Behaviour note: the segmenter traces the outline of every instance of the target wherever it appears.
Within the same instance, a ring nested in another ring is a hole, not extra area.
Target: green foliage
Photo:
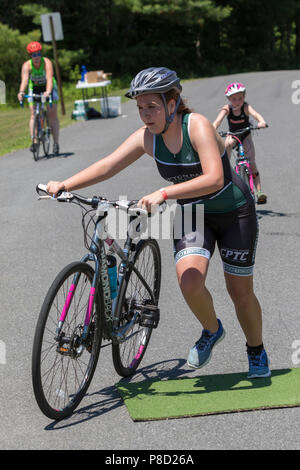
[[[0,79],[6,82],[8,93],[14,95],[19,83],[21,66],[27,58],[25,47],[27,42],[41,39],[40,14],[51,12],[61,12],[65,40],[57,44],[63,82],[69,82],[73,86],[80,76],[80,65],[85,64],[88,70],[104,70],[112,73],[113,83],[121,79],[128,86],[133,75],[143,68],[155,65],[164,65],[174,69],[184,78],[249,71],[285,68],[300,68],[300,4],[299,0],[226,0],[84,0],[40,0],[28,2],[24,0],[0,0],[0,16],[2,23],[0,27]],[[43,44],[44,54],[53,60],[52,44]]]
[[[59,63],[61,75],[63,81],[72,82],[76,83],[80,78],[81,75],[80,72],[79,64],[83,62],[85,58],[85,52],[81,49],[77,51],[73,51],[62,49],[58,49]],[[48,54],[49,58],[52,58],[52,48],[51,50],[51,54]],[[59,48],[59,42],[57,47]]]
[[[41,41],[41,33],[40,29],[31,31],[30,33],[23,35],[17,30],[13,30],[6,25],[0,23],[0,63],[2,64],[0,70],[0,80],[4,81],[6,88],[6,102],[17,105],[16,95],[18,91],[21,78],[21,68],[23,63],[28,59],[28,55],[26,51],[27,44],[32,41]],[[80,77],[79,64],[83,60],[85,55],[83,50],[73,51],[61,49],[59,52],[59,59],[61,75],[63,81],[71,81],[76,82]],[[45,56],[53,59],[52,45],[47,44],[43,44],[43,52]]]
[[[26,17],[32,17],[32,23],[35,25],[40,25],[41,23],[41,17],[40,17],[42,14],[46,14],[52,12],[47,7],[34,3],[36,4],[28,4],[20,5],[20,10],[21,8],[22,14]]]
[[[40,30],[31,31],[33,32],[29,35],[23,35],[17,30],[10,29],[8,26],[0,23],[0,62],[1,66],[0,73],[0,80],[4,81],[6,85],[7,95],[7,101],[13,99],[14,101],[20,80],[21,66],[28,57],[26,50],[27,43],[31,40],[40,40]]]

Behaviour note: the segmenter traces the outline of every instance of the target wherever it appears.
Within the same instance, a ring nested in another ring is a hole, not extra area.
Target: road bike
[[[34,107],[34,120],[32,141],[32,145],[33,157],[35,161],[39,160],[41,151],[41,148],[43,145],[44,155],[46,158],[49,154],[50,144],[51,128],[49,124],[49,121],[46,108],[46,104],[48,101],[51,108],[52,104],[52,100],[51,96],[45,97],[43,93],[39,94],[34,94],[24,95],[24,98],[32,98]],[[20,103],[23,108],[23,102],[20,102]]]
[[[140,364],[147,348],[153,329],[158,327],[160,316],[158,305],[161,281],[161,256],[159,246],[156,240],[151,238],[140,239],[147,227],[148,212],[136,205],[137,201],[110,201],[102,197],[87,198],[77,194],[63,191],[59,194],[55,201],[74,203],[81,207],[84,242],[88,251],[81,260],[70,263],[56,276],[44,300],[36,326],[32,355],[32,381],[35,398],[42,412],[51,419],[60,420],[72,414],[83,398],[91,382],[97,363],[101,348],[111,345],[113,362],[116,372],[123,377],[132,376]],[[127,215],[127,236],[123,248],[107,231],[107,216],[111,209],[125,211]],[[38,184],[37,189],[40,199],[51,198],[47,193],[45,185]],[[110,276],[111,269],[115,270],[115,277]],[[112,268],[111,260],[116,260],[116,265]]]
[[[263,128],[255,126],[250,126],[243,129],[233,132],[228,131],[224,132],[220,131],[219,133],[221,137],[226,137],[230,135],[237,142],[233,149],[235,161],[235,168],[234,166],[236,172],[246,184],[251,193],[252,197],[256,200],[256,190],[254,182],[254,177],[251,168],[250,162],[248,157],[245,153],[243,144],[239,137],[249,131],[259,130]]]

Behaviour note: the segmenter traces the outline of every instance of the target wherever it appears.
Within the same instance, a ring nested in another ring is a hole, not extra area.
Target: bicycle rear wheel
[[[35,161],[39,160],[41,144],[41,126],[40,119],[39,115],[35,115],[34,121],[33,132],[33,137],[32,141],[33,147],[33,157]]]
[[[115,328],[127,330],[123,338],[113,341],[112,350],[114,367],[117,373],[123,377],[127,377],[133,374],[139,365],[144,355],[148,345],[154,325],[143,320],[143,315],[140,306],[155,305],[157,308],[160,294],[161,276],[161,257],[159,247],[156,240],[148,239],[140,241],[137,245],[133,265],[150,288],[151,294],[147,289],[139,276],[134,272],[133,268],[129,269],[125,276],[123,293],[121,293],[121,308],[116,313]]]
[[[50,155],[49,154],[50,148],[50,141],[51,129],[49,123],[48,117],[46,112],[44,112],[43,115],[43,147],[45,155],[46,156]]]
[[[42,412],[51,419],[60,420],[70,415],[78,405],[84,396],[90,384],[97,364],[102,338],[103,312],[103,303],[96,294],[92,305],[91,301],[94,291],[91,287],[94,274],[93,268],[86,263],[76,262],[67,266],[59,273],[48,291],[40,312],[35,333],[32,356],[32,378],[33,388],[36,400]],[[90,319],[87,337],[83,339],[85,318],[88,307],[90,310]],[[64,321],[60,324],[63,310],[66,314]]]

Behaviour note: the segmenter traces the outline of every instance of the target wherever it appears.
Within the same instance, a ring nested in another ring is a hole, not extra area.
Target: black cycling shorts
[[[243,206],[231,212],[223,213],[204,213],[202,208],[202,225],[199,215],[196,214],[196,205],[190,206],[192,213],[191,217],[184,216],[185,206],[178,206],[175,216],[174,227],[176,223],[176,231],[173,230],[175,262],[177,262],[184,257],[192,255],[196,255],[203,256],[210,259],[214,252],[216,243],[217,243],[225,272],[237,276],[249,276],[253,274],[256,248],[258,236],[258,223],[254,203],[248,200]],[[181,235],[179,235],[179,227],[181,227]]]

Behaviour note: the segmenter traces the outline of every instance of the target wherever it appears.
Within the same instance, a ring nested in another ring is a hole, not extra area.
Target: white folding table
[[[91,83],[80,81],[77,82],[76,88],[82,90],[83,101],[86,102],[99,102],[102,97],[103,101],[102,102],[104,105],[106,113],[105,113],[109,118],[109,111],[107,91],[107,86],[111,84],[111,80],[106,80],[104,81],[103,81]],[[89,90],[93,88],[93,98],[89,98]],[[97,96],[97,88],[101,89],[101,97],[98,97]]]

